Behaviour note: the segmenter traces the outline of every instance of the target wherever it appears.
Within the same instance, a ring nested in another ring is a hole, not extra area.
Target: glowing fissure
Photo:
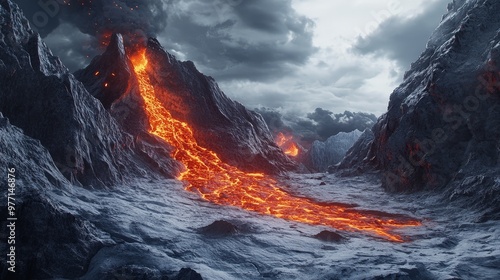
[[[285,136],[281,131],[276,137],[275,143],[281,148],[286,155],[293,157],[295,157],[299,155],[299,149],[296,144],[297,143],[293,142],[293,136]]]
[[[399,235],[392,232],[393,229],[421,225],[418,221],[405,219],[401,221],[393,219],[387,219],[356,212],[345,207],[317,203],[310,199],[293,196],[280,188],[275,180],[263,174],[255,173],[246,173],[221,161],[216,153],[198,145],[188,124],[174,119],[156,96],[154,88],[151,84],[146,69],[148,63],[144,49],[131,58],[139,84],[141,96],[144,100],[146,113],[150,124],[149,133],[161,138],[176,148],[172,155],[177,160],[183,163],[186,169],[179,175],[178,180],[186,180],[189,184],[186,189],[192,192],[199,193],[203,199],[219,205],[228,205],[263,214],[271,215],[282,219],[315,225],[321,225],[347,231],[362,231],[382,237],[392,241],[400,242],[404,239]]]

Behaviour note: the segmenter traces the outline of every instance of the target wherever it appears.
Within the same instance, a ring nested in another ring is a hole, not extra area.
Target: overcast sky
[[[337,113],[345,110],[369,112],[379,115],[386,111],[390,93],[399,84],[404,73],[423,50],[427,40],[445,12],[448,0],[353,0],[347,1],[323,0],[164,0],[164,13],[158,13],[134,16],[141,19],[155,18],[150,27],[164,47],[182,60],[193,60],[201,72],[215,78],[227,95],[251,108],[264,106],[304,114],[320,107]],[[92,34],[81,33],[89,27],[72,21],[75,17],[62,17],[61,23],[48,30],[45,39],[57,55],[74,70],[86,64],[85,56],[93,56],[89,41]],[[115,0],[120,3],[142,3],[135,0]]]

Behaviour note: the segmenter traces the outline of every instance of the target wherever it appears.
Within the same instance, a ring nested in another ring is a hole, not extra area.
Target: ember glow
[[[281,148],[286,155],[293,157],[295,157],[299,155],[299,150],[296,143],[293,140],[293,136],[285,136],[281,131],[276,137],[275,143]]]
[[[228,205],[263,214],[270,215],[287,220],[316,225],[320,225],[347,231],[360,231],[385,238],[391,241],[402,242],[404,238],[393,232],[394,229],[421,225],[419,221],[406,219],[384,218],[364,212],[357,212],[351,208],[330,204],[316,202],[310,199],[291,195],[278,186],[278,182],[266,175],[257,173],[246,173],[221,161],[216,153],[199,145],[195,139],[191,127],[187,123],[174,119],[170,113],[156,96],[154,88],[151,83],[147,72],[148,64],[145,48],[131,58],[139,84],[140,92],[145,104],[145,110],[149,120],[149,132],[164,140],[176,148],[171,156],[184,164],[185,170],[177,178],[188,182],[187,190],[195,193],[199,193],[203,199],[219,205]]]

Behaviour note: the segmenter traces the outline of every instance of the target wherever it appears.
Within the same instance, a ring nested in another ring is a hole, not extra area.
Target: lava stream
[[[297,143],[293,142],[293,136],[285,136],[281,131],[276,137],[276,143],[283,151],[286,155],[293,157],[295,157],[299,155],[299,149],[296,144]]]
[[[286,220],[300,222],[315,225],[321,225],[348,231],[362,231],[380,236],[392,241],[402,242],[404,238],[392,232],[393,229],[420,225],[419,221],[406,219],[400,221],[393,219],[387,219],[356,212],[345,207],[317,203],[309,199],[291,195],[279,187],[275,180],[263,174],[255,173],[246,173],[221,161],[216,153],[198,145],[188,124],[174,119],[169,112],[156,97],[154,88],[151,84],[146,70],[148,62],[144,48],[131,59],[134,66],[139,85],[141,95],[145,103],[145,109],[150,125],[149,132],[161,138],[176,148],[172,155],[177,160],[183,163],[186,169],[177,179],[188,181],[189,185],[186,189],[200,194],[202,198],[215,204],[235,206],[262,214],[272,215]]]

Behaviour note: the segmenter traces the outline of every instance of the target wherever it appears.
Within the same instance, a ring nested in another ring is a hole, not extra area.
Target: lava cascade
[[[293,141],[293,136],[285,136],[281,131],[276,137],[275,143],[282,149],[285,154],[289,156],[294,157],[298,156],[299,152],[299,150],[296,143],[294,142]]]
[[[140,93],[144,101],[145,111],[149,120],[149,132],[167,142],[175,148],[172,157],[184,164],[185,170],[178,176],[178,180],[183,180],[188,182],[186,190],[200,194],[202,198],[215,204],[233,206],[263,214],[270,215],[287,220],[316,225],[320,225],[347,231],[359,231],[382,237],[395,242],[403,242],[403,237],[393,232],[394,229],[421,225],[419,221],[406,219],[399,220],[393,219],[387,219],[354,211],[345,207],[316,202],[310,199],[291,195],[278,186],[277,181],[270,177],[259,173],[246,173],[221,161],[216,153],[198,145],[188,124],[175,119],[156,96],[154,88],[151,84],[147,71],[148,63],[145,48],[131,58],[139,84]]]

